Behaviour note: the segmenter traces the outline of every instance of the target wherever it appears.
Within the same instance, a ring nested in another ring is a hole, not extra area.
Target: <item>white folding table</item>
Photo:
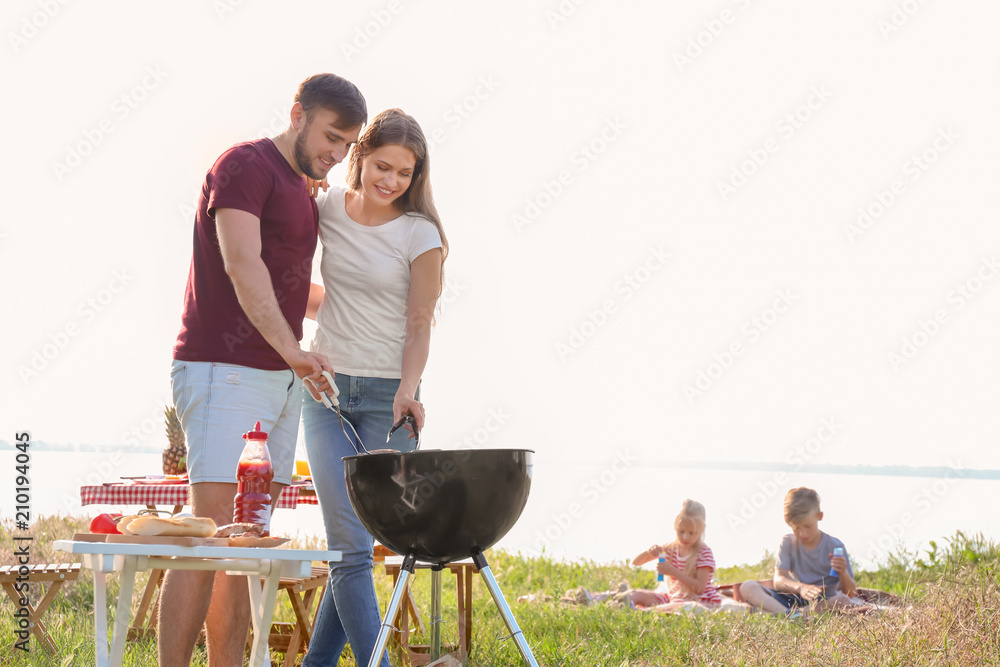
[[[126,636],[131,614],[132,594],[136,572],[154,569],[213,570],[247,576],[250,597],[254,639],[250,660],[250,667],[263,667],[268,657],[268,642],[280,577],[308,577],[311,573],[312,561],[340,561],[343,555],[338,551],[297,550],[281,548],[234,547],[224,546],[190,546],[94,542],[57,540],[53,549],[82,555],[83,566],[95,572],[94,582],[96,667],[120,667],[123,663]],[[121,570],[120,592],[109,654],[106,602],[106,574]]]

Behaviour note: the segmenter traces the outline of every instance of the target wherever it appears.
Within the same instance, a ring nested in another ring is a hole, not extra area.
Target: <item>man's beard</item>
[[[294,158],[299,169],[308,177],[318,181],[326,177],[326,172],[322,173],[318,172],[314,166],[314,160],[310,158],[306,152],[305,145],[305,137],[308,133],[310,125],[308,120],[303,128],[297,135],[293,146]]]

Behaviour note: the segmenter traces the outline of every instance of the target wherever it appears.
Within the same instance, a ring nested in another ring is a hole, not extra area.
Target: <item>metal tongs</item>
[[[400,428],[408,423],[415,439],[415,445],[414,450],[419,449],[419,440],[420,436],[415,417],[411,414],[405,415],[392,427],[387,436],[386,441],[388,443],[392,435]]]
[[[339,400],[339,391],[330,372],[325,370],[321,372],[331,388],[329,392],[321,391],[315,381],[308,377],[302,379],[308,381],[320,396],[320,401],[328,408],[335,412],[338,418],[343,432],[358,454],[371,453],[365,446],[356,430],[351,423],[341,415]],[[414,450],[419,449],[419,432],[415,419],[412,415],[406,414],[389,430],[386,440],[387,444],[394,432],[408,423],[416,440]],[[349,426],[358,444],[356,446],[345,428],[345,424]]]
[[[320,401],[328,408],[334,411],[338,418],[343,432],[358,454],[369,453],[356,430],[349,420],[345,420],[340,411],[339,396],[339,391],[330,372],[324,370],[321,375],[325,377],[331,389],[329,392],[321,391],[317,383],[307,376],[302,379],[308,381],[320,396]],[[350,427],[358,444],[356,446],[345,428],[345,424]]]

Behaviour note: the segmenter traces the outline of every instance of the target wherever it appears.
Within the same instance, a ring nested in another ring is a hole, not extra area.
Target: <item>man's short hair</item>
[[[367,107],[365,99],[358,88],[352,83],[337,75],[329,73],[312,75],[301,83],[293,101],[301,104],[307,119],[315,108],[327,108],[338,115],[338,129],[348,129],[363,125],[367,122]]]
[[[804,487],[798,487],[788,491],[785,497],[784,504],[784,517],[786,524],[791,524],[799,522],[811,513],[820,511],[820,499],[818,494],[815,490]]]

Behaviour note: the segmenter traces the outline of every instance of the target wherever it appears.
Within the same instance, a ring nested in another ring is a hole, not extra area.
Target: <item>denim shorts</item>
[[[240,455],[245,445],[243,434],[253,429],[256,421],[261,421],[261,429],[268,432],[268,447],[274,469],[274,482],[288,485],[291,479],[301,408],[301,381],[291,370],[269,371],[230,364],[174,360],[171,370],[171,383],[174,403],[186,438],[188,475],[191,483],[209,482],[236,483],[236,471]]]
[[[787,593],[776,591],[770,588],[764,587],[764,591],[773,598],[790,610],[797,608],[804,608],[809,607],[810,602],[800,595],[793,593]]]

